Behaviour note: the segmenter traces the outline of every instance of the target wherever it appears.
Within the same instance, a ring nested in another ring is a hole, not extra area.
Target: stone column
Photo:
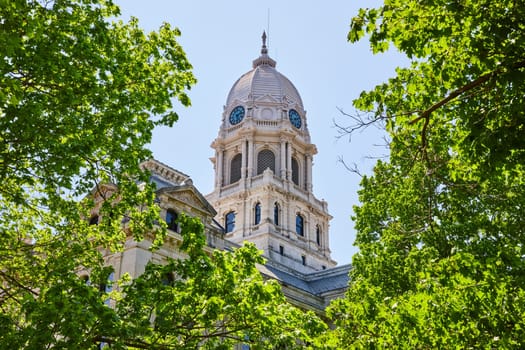
[[[248,178],[252,178],[253,174],[254,153],[254,150],[253,139],[251,138],[249,139],[248,140],[248,161],[247,176]]]
[[[287,172],[286,170],[287,175],[287,179],[291,181],[292,177],[292,171],[291,167],[292,161],[292,154],[293,148],[291,143],[289,141],[287,144],[288,151],[287,149]]]
[[[247,158],[247,152],[246,148],[247,142],[246,138],[243,138],[241,142],[241,155],[242,153],[241,160],[242,158],[241,165],[241,179],[245,179],[246,178]]]
[[[280,142],[281,140],[281,155],[280,153],[281,168],[280,175],[283,180],[287,179],[286,178],[286,171],[287,173],[286,164],[286,139],[287,138],[281,137]]]
[[[221,146],[217,148],[216,153],[217,158],[216,171],[216,181],[215,188],[222,187],[224,183],[223,179],[224,173],[224,169],[223,165],[224,159],[224,147]]]
[[[311,154],[307,154],[306,157],[306,189],[308,192],[312,192],[313,188],[312,183],[312,156]]]
[[[289,232],[292,235],[295,230],[291,228],[290,222],[290,215],[291,217],[290,211],[291,213],[290,205],[291,205],[289,200],[287,199],[289,198],[285,198],[283,202],[281,204],[281,219],[282,223],[281,224],[285,232]]]

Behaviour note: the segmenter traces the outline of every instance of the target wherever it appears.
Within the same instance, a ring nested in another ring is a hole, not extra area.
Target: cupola
[[[299,110],[304,114],[304,109],[302,100],[296,88],[289,79],[275,69],[276,63],[268,54],[268,50],[266,44],[266,34],[263,33],[262,40],[263,42],[261,50],[261,55],[252,62],[252,70],[244,74],[235,82],[228,95],[226,103],[226,108],[231,108],[240,102],[249,103],[256,105],[259,101],[271,99],[285,108],[289,106]]]

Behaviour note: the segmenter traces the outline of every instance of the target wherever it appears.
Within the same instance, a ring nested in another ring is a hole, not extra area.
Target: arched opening
[[[274,174],[275,172],[275,156],[273,152],[270,150],[266,149],[259,152],[257,158],[257,175],[262,174],[268,167]]]
[[[232,211],[225,215],[225,229],[226,233],[232,232],[234,230],[235,226],[235,213]]]
[[[241,176],[242,155],[242,154],[239,153],[232,158],[230,166],[230,184],[232,184],[240,180]]]
[[[259,202],[255,204],[254,211],[254,224],[257,225],[260,223],[261,219],[261,205]]]
[[[274,208],[274,224],[275,226],[279,226],[279,217],[280,211],[279,204],[276,202],[275,201]]]
[[[177,220],[178,216],[176,212],[174,210],[170,209],[168,209],[166,213],[166,217],[165,219],[167,226],[167,228],[173,231],[178,232],[178,227]]]
[[[304,218],[299,214],[297,214],[296,217],[296,233],[301,236],[304,236]]]
[[[97,225],[99,222],[99,216],[95,214],[95,215],[92,216],[89,221],[89,225]]]
[[[292,179],[293,183],[299,186],[299,166],[298,161],[294,158],[292,158],[291,166],[292,168]]]
[[[163,285],[167,286],[171,286],[173,285],[175,280],[173,272],[166,272],[162,275],[162,279],[161,281]]]

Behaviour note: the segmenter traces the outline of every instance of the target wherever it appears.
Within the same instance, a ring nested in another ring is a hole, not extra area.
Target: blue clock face
[[[297,128],[301,128],[301,124],[302,124],[301,118],[299,114],[296,110],[292,109],[289,112],[289,119],[292,125]]]
[[[229,119],[231,125],[235,125],[241,122],[244,117],[245,113],[245,111],[244,107],[240,106],[237,106],[231,111]]]

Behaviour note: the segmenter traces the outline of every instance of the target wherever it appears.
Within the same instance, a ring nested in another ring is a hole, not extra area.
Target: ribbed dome
[[[265,35],[263,35],[263,45],[260,57],[253,61],[253,69],[243,75],[235,82],[228,95],[226,106],[233,104],[236,100],[241,101],[250,101],[255,102],[260,98],[269,95],[278,102],[282,102],[285,98],[290,104],[297,103],[300,107],[300,109],[304,109],[302,100],[297,90],[289,79],[275,69],[276,62],[268,56],[265,41]]]

